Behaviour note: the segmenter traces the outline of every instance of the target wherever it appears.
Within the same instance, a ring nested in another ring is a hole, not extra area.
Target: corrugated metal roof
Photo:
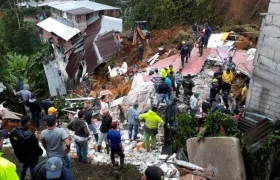
[[[68,10],[67,12],[74,15],[79,15],[88,14],[94,12],[93,10],[86,8],[82,7],[80,8],[75,9],[71,10]]]
[[[72,53],[69,58],[69,61],[66,67],[66,71],[70,79],[72,79],[79,68],[80,64],[80,61],[83,60],[83,56],[79,53]]]
[[[67,41],[73,37],[81,31],[79,30],[71,27],[61,23],[58,21],[50,17],[45,20],[37,24],[40,27],[44,29],[49,32],[53,32],[54,33],[63,39]]]
[[[114,36],[114,31],[110,31],[97,39],[96,43],[99,53],[102,58],[102,61],[98,63],[100,63],[100,64],[108,61],[111,60],[111,56],[117,51],[116,44]]]
[[[106,16],[102,16],[101,23],[101,29],[99,33],[100,35],[113,30],[116,31],[122,32],[122,19],[111,17]]]
[[[55,2],[45,3],[38,5],[41,6],[49,6],[59,10],[66,11],[75,9],[82,8],[82,7],[90,9],[94,11],[107,10],[120,9],[115,7],[102,4],[90,1],[66,1],[62,2],[56,1]]]
[[[85,59],[87,66],[87,72],[92,72],[98,65],[97,61],[97,57],[93,47],[93,42],[95,38],[99,32],[101,28],[101,19],[98,19],[98,20],[88,26],[86,30],[85,29],[86,35],[84,39],[84,51],[85,49],[84,58]]]

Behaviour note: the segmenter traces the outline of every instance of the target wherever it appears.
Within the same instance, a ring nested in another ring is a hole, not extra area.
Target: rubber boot
[[[120,169],[123,169],[124,167],[124,158],[120,158]]]
[[[111,157],[111,161],[114,168],[115,167],[119,165],[115,162],[115,157],[113,157],[112,159]]]
[[[108,154],[110,153],[110,149],[108,144],[106,144],[107,155]]]
[[[98,134],[94,134],[94,136],[97,143],[98,141]]]
[[[98,145],[98,147],[97,152],[101,152],[101,145]]]

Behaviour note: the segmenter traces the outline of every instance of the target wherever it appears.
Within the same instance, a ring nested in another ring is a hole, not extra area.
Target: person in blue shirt
[[[211,27],[207,24],[209,23],[205,23],[204,26],[205,30],[204,35],[205,36],[204,47],[207,47],[209,38],[210,38],[212,31]]]
[[[173,87],[171,77],[170,79],[170,75],[164,79],[166,80],[164,81],[167,86],[168,84],[168,86],[170,89],[167,94],[167,95],[169,99],[170,102],[172,99],[171,94],[172,96],[172,92],[171,92]],[[171,75],[173,75],[172,73]]]
[[[110,154],[111,161],[113,165],[113,166],[117,166],[117,165],[115,161],[115,154],[117,154],[120,158],[120,168],[123,168],[124,164],[124,160],[125,156],[123,152],[123,147],[121,143],[121,135],[119,131],[117,129],[118,123],[117,121],[113,121],[111,124],[111,128],[113,129],[109,130],[109,131],[107,135],[107,139],[108,139],[111,150],[111,156]]]
[[[134,140],[138,139],[137,134],[138,134],[138,130],[139,120],[138,121],[139,116],[139,112],[137,110],[138,106],[139,105],[135,103],[134,105],[129,108],[128,112],[128,116],[129,130],[129,139],[132,139],[132,132],[134,128]]]
[[[184,66],[185,61],[187,64],[188,60],[188,56],[189,52],[188,46],[187,46],[185,41],[182,42],[182,47],[180,51],[181,61],[181,65],[183,69],[184,67]]]

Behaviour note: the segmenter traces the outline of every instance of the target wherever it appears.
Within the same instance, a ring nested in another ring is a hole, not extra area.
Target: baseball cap
[[[57,112],[57,109],[53,107],[50,107],[48,110],[48,114]]]
[[[6,129],[2,129],[1,131],[0,129],[0,137],[2,137],[6,138],[8,135],[8,131]]]
[[[49,158],[46,164],[46,171],[47,179],[59,178],[61,175],[62,170],[63,166],[63,162],[62,162],[61,158],[57,157],[51,157],[53,158]]]
[[[163,170],[158,167],[154,166],[150,166],[145,170],[145,174],[147,178],[147,180],[163,180],[164,178],[164,174]]]
[[[195,91],[194,96],[198,97],[200,94],[199,92],[196,92]]]
[[[212,80],[213,83],[217,83],[218,81],[219,80],[215,78]]]

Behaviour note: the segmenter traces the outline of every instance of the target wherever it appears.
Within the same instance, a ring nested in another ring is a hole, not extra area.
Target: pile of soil
[[[82,164],[76,160],[71,160],[72,166],[72,172],[74,176],[75,180],[115,180],[119,179],[123,180],[140,179],[142,175],[141,175],[136,166],[130,165],[125,165],[125,168],[121,170],[118,170],[118,168],[113,168],[113,167],[109,165],[105,166],[94,165],[90,164]],[[20,164],[17,159],[14,153],[12,148],[5,148],[3,157],[7,159],[16,164],[17,172],[19,176],[20,174]],[[27,175],[26,179],[31,180],[30,175],[27,174]]]

